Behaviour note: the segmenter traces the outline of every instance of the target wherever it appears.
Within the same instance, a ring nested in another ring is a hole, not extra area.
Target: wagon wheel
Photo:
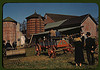
[[[55,58],[56,56],[56,51],[54,50],[56,50],[54,46],[52,50],[53,52],[52,57]]]
[[[65,47],[63,50],[64,55],[65,53],[66,55],[67,50]]]
[[[41,47],[38,43],[36,46],[35,44],[35,55],[38,55],[39,56],[41,52]]]
[[[48,54],[50,58],[55,58],[56,56],[55,47],[53,46],[51,46],[48,51]]]
[[[70,45],[67,49],[67,47],[63,49],[64,53],[69,52],[73,54],[74,50],[72,49],[75,47],[70,47]]]
[[[35,47],[35,54],[37,57],[39,50],[37,46],[36,44]]]
[[[71,52],[73,54],[75,48],[70,44],[69,45],[70,49],[69,47],[69,52]]]
[[[51,50],[50,52],[50,47],[48,47],[48,54],[50,58]]]
[[[56,53],[54,49],[53,51],[53,55],[52,55],[54,59],[56,57]]]

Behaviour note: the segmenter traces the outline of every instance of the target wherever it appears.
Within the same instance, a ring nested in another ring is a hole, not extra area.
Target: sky
[[[25,18],[33,14],[34,14],[34,13],[36,9],[36,12],[42,16],[44,16],[46,12],[47,13],[60,14],[69,15],[82,16],[80,15],[90,14],[92,17],[97,18],[99,15],[99,9],[97,4],[95,3],[6,3],[5,5],[4,3],[3,10],[3,19],[7,17],[11,17],[12,18],[16,21],[20,23],[21,23],[25,20],[26,20]]]

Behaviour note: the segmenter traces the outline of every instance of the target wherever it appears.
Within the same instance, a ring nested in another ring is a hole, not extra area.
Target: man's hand
[[[92,48],[94,48],[93,45]]]
[[[95,51],[91,50],[91,54],[92,53]]]

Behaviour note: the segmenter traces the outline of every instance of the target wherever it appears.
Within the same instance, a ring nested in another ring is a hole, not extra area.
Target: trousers
[[[87,59],[90,65],[94,65],[95,63],[94,53],[91,52],[91,50],[86,50],[87,55]]]

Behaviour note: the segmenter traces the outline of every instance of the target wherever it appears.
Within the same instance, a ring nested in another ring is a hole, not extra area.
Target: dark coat
[[[13,42],[12,46],[13,44],[13,48],[16,48],[17,45],[16,42]]]
[[[60,32],[58,31],[56,31],[56,37],[60,37]]]
[[[89,37],[86,39],[86,50],[91,50],[89,51],[93,50],[94,51],[96,47],[95,40],[93,38]]]
[[[5,44],[3,42],[3,48],[6,48]]]
[[[95,64],[94,52],[90,52],[93,51],[95,51],[96,48],[95,39],[94,39],[90,37],[89,36],[86,40],[86,47],[87,59],[90,65],[91,64]]]
[[[6,43],[6,48],[10,47],[11,49],[12,47],[10,43]]]
[[[76,41],[74,40],[75,52],[75,62],[78,63],[83,63],[84,61],[83,49],[82,42],[80,40],[82,39]]]

